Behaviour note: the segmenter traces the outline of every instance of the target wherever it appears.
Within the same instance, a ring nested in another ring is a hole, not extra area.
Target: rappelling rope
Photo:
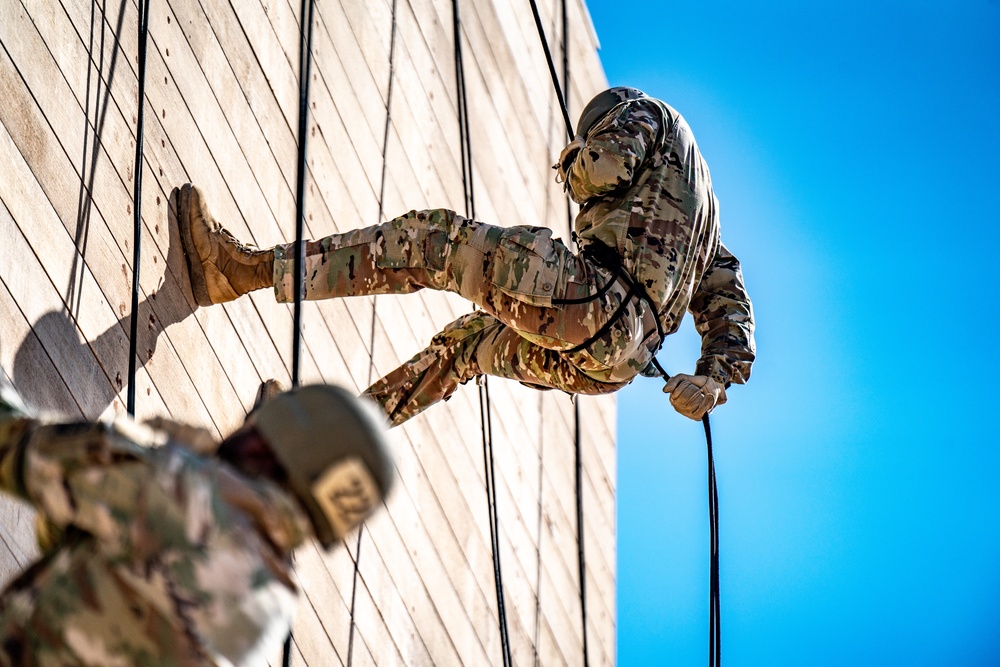
[[[718,494],[715,471],[713,447],[709,415],[705,414],[702,419],[706,438],[708,478],[708,498],[710,529],[710,612],[709,635],[709,667],[719,667],[721,663],[721,615],[719,575],[719,535]],[[573,127],[568,110],[567,102],[560,85],[551,53],[535,0],[529,0],[537,29],[566,126],[567,136],[571,141],[574,137]],[[656,306],[639,283],[629,280],[630,292],[644,299],[650,307]],[[670,378],[654,356],[652,362],[665,380]],[[659,330],[660,326],[658,317],[656,317],[658,332],[662,341],[663,335]],[[583,593],[583,572],[581,568],[581,596]],[[584,617],[584,642],[586,642],[586,622]],[[656,312],[654,307],[653,312],[655,318]],[[564,62],[564,68],[569,67]],[[582,545],[580,551],[582,560]]]
[[[560,107],[566,127],[568,137],[571,141],[574,135],[573,128],[573,124],[571,120],[563,91],[559,81],[555,66],[544,30],[538,8],[535,0],[529,0],[535,23],[543,48],[553,85],[560,103]],[[564,65],[568,69],[568,64]]]
[[[577,533],[578,543],[578,572],[581,618],[583,661],[584,667],[589,666],[589,655],[586,592],[585,525],[584,518],[583,493],[582,431],[579,401],[574,397],[573,403],[574,411],[575,489]],[[536,3],[531,0],[532,12],[545,54],[549,70],[560,105],[569,138],[573,138],[572,126],[568,110],[568,100],[570,80],[568,51],[569,41],[567,3],[562,0],[561,7],[562,36],[563,40],[562,56],[563,78],[565,90],[560,85]],[[593,295],[577,299],[561,299],[552,302],[561,304],[586,303],[601,296],[620,278],[621,270],[620,265],[615,268],[611,277]],[[604,334],[602,330],[573,350],[589,346],[592,341]],[[572,213],[567,196],[567,218],[569,229],[573,230]],[[609,325],[617,318],[616,314],[609,321]],[[622,303],[628,304],[627,297]]]
[[[308,107],[312,53],[313,20],[316,0],[302,0],[300,16],[299,98],[296,191],[295,266],[293,285],[294,300],[293,313],[292,386],[296,387],[300,385],[302,310],[305,268],[304,254],[305,204],[306,154],[308,127]]]
[[[575,396],[573,401],[574,417],[575,483],[576,516],[578,544],[578,572],[583,658],[583,667],[589,667],[589,654],[586,589],[585,531],[583,485],[583,457],[580,401]],[[561,0],[562,65],[564,89],[556,88],[557,96],[561,93],[560,104],[568,130],[570,129],[568,108],[571,82],[569,64],[569,32],[568,9],[566,0]],[[551,64],[551,55],[548,51],[536,5],[532,2],[533,14],[547,52],[547,58]],[[572,233],[574,226],[570,200],[567,195],[567,220],[568,228]],[[618,278],[617,271],[598,291],[597,296],[602,295]],[[574,248],[580,250],[575,240],[575,234],[571,234],[574,240]]]
[[[497,509],[490,398],[487,378],[483,375],[479,385],[479,394],[486,488],[490,523],[491,541],[501,643],[504,667],[511,667],[512,659],[506,615],[499,545],[499,523]],[[462,53],[461,24],[458,0],[452,0],[458,119],[462,168],[463,191],[467,218],[476,219],[473,180],[473,171],[468,108]]]
[[[709,635],[709,667],[721,667],[721,620],[719,542],[719,520],[718,493],[715,468],[712,433],[709,414],[705,414],[702,418],[706,441],[708,488],[708,500],[710,531],[710,612]],[[670,377],[655,357],[651,361],[666,381]]]
[[[300,14],[300,44],[297,172],[296,177],[296,205],[295,266],[293,285],[294,302],[293,306],[292,387],[298,387],[300,383],[302,328],[302,303],[304,288],[305,259],[304,254],[305,207],[306,149],[308,131],[308,108],[310,76],[312,53],[313,20],[316,0],[302,0]],[[282,662],[283,667],[290,667],[292,636],[291,629],[283,645]]]
[[[714,459],[710,420],[707,413],[702,418],[706,438],[709,494],[709,517],[711,529],[710,603],[709,663],[710,667],[719,667],[721,663],[721,621],[719,561],[718,495]]]
[[[386,117],[383,138],[382,154],[383,158],[378,206],[378,223],[383,223],[385,190],[387,178],[387,152],[391,123],[391,110],[394,74],[394,62],[397,31],[397,0],[393,0],[391,14],[391,30],[389,56],[389,67],[386,104]],[[347,654],[346,667],[351,667],[353,660],[353,651],[356,622],[355,609],[361,550],[365,524],[362,523],[358,531],[354,561],[350,609],[350,625]],[[377,296],[372,296],[372,318],[369,343],[370,358],[368,378],[368,385],[372,384],[375,368],[374,355],[377,309]]]
[[[138,100],[135,159],[133,178],[134,185],[133,200],[133,248],[131,309],[129,347],[129,361],[127,377],[128,386],[126,402],[127,413],[134,416],[135,412],[135,390],[137,367],[138,310],[140,286],[140,258],[142,227],[141,209],[143,151],[145,81],[148,34],[149,0],[140,0],[138,28]]]

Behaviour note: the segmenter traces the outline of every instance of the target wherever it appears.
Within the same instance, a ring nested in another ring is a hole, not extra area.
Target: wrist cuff
[[[717,357],[713,357],[701,358],[696,365],[696,374],[706,376],[718,382],[728,389],[731,384],[731,378],[728,365]]]

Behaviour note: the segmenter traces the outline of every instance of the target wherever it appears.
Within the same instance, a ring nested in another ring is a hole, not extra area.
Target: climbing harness
[[[491,410],[488,379],[483,376],[478,384],[486,487],[490,525],[491,543],[503,663],[504,667],[509,667],[513,664],[507,623],[499,540],[499,523],[496,496],[495,464],[493,450]],[[458,0],[452,0],[453,16],[454,51],[456,74],[457,104],[462,170],[463,191],[467,217],[475,220],[475,207],[472,156],[467,95],[462,54],[461,21]]]
[[[705,414],[702,419],[706,440],[708,479],[708,496],[710,531],[710,611],[709,634],[709,667],[721,667],[721,614],[719,576],[719,542],[718,493],[715,470],[713,446],[709,415]],[[665,381],[670,378],[655,356],[663,342],[664,334],[656,305],[643,286],[621,267],[620,257],[609,248],[591,242],[583,251],[596,263],[616,271],[616,275],[590,299],[598,298],[615,280],[622,279],[629,288],[626,296],[617,310],[601,330],[581,345],[572,348],[569,352],[582,350],[604,334],[621,314],[634,295],[645,301],[653,314],[659,339],[651,363]],[[559,100],[569,140],[573,140],[574,135],[567,104],[560,85],[535,0],[529,0],[537,29],[545,54],[553,84]],[[583,583],[581,576],[581,592]]]
[[[609,267],[601,264],[602,268],[609,268],[612,272],[612,276],[594,293],[584,297],[559,299],[553,298],[552,303],[556,305],[570,305],[588,303],[601,297],[608,291],[621,276],[622,270],[620,262],[617,262]],[[586,246],[582,252],[587,256],[590,246]],[[582,348],[588,345],[595,339],[591,338]],[[596,263],[598,263],[596,259],[589,257]]]
[[[553,303],[580,303],[592,301],[603,295],[613,283],[620,280],[628,288],[620,303],[604,325],[588,339],[565,352],[573,353],[586,349],[592,344],[606,335],[611,328],[624,313],[635,296],[644,301],[655,323],[655,331],[658,340],[653,351],[654,357],[662,345],[665,335],[654,303],[644,288],[623,268],[619,255],[599,241],[590,241],[581,252],[592,262],[612,272],[613,276],[598,290],[593,294],[580,299],[566,300],[553,300]],[[649,332],[646,338],[653,333]]]

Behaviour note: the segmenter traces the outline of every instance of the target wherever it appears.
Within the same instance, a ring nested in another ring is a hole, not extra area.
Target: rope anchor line
[[[135,416],[135,387],[137,371],[138,307],[139,303],[142,226],[142,180],[144,120],[144,106],[150,0],[139,0],[141,4],[138,23],[138,94],[133,201],[133,253],[129,342],[128,387],[126,401],[126,409],[129,415]]]
[[[293,327],[292,384],[298,387],[300,379],[302,290],[304,281],[304,208],[309,86],[315,0],[302,0],[300,60],[299,135],[296,194],[296,242]],[[136,357],[141,241],[141,210],[145,81],[148,34],[149,0],[140,0],[141,8],[139,19],[138,100],[134,181],[134,221],[132,289],[127,406],[128,414],[135,414]],[[709,667],[721,666],[721,612],[719,582],[718,496],[710,421],[707,414],[703,417],[708,459],[708,499],[710,522],[710,614]],[[492,444],[492,430],[488,384],[484,381],[480,386],[484,457],[499,618],[504,662],[505,667],[512,664],[506,617],[499,549],[499,526],[496,508],[495,471]],[[457,0],[453,0],[456,76],[464,194],[468,216],[475,218],[475,211],[468,109],[461,44],[461,24]],[[583,633],[584,665],[588,664],[581,476],[582,462],[578,403],[574,404],[576,439],[578,549]],[[560,84],[535,0],[529,0],[569,138],[574,137],[567,101]],[[568,88],[569,81],[566,3],[562,1],[564,77]],[[393,0],[389,93],[391,101],[392,65],[396,33],[396,0]],[[284,643],[282,665],[289,666],[292,637],[290,632]],[[361,534],[359,530],[357,555],[355,561],[355,587],[360,553]],[[392,103],[387,99],[386,143]],[[354,621],[352,604],[351,634],[349,645],[353,644]],[[654,363],[665,379],[669,377],[654,358]],[[348,664],[353,656],[349,647]],[[385,174],[383,167],[383,194]]]
[[[293,308],[293,327],[291,380],[293,387],[298,387],[300,383],[301,351],[302,341],[302,303],[304,287],[305,263],[304,251],[305,209],[306,147],[307,143],[309,86],[312,57],[312,44],[315,4],[315,0],[302,0],[300,14],[299,104],[298,113],[298,133],[296,188],[295,267],[293,286],[294,299]],[[282,655],[282,667],[290,667],[293,634],[290,629],[283,646]]]
[[[721,667],[721,610],[719,584],[719,539],[718,496],[712,439],[709,415],[702,417],[706,440],[708,483],[708,501],[710,525],[710,609],[709,632],[709,667]],[[529,0],[536,26],[565,124],[568,138],[572,140],[574,136],[573,126],[568,110],[567,100],[560,85],[549,45],[545,35],[536,0]],[[669,377],[654,356],[653,363],[666,381]],[[583,593],[583,579],[582,548],[581,544],[581,596]],[[584,610],[584,649],[586,653],[586,619]],[[566,81],[568,85],[568,65],[564,60],[564,67],[567,71]],[[564,41],[564,57],[566,45]]]
[[[493,448],[490,398],[487,378],[483,377],[479,385],[479,394],[486,489],[490,526],[490,532],[503,665],[509,667],[513,664],[506,613],[499,540],[499,521],[497,509],[495,471]],[[461,21],[458,0],[452,0],[455,68],[456,72],[457,110],[459,128],[463,191],[467,217],[476,219],[473,177],[473,168],[467,94],[462,54]]]

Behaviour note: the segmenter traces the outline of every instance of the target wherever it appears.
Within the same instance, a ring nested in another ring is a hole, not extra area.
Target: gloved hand
[[[673,407],[681,414],[693,420],[701,420],[704,415],[712,411],[716,406],[724,404],[727,400],[725,388],[722,384],[707,376],[678,374],[669,379],[663,389],[664,393],[670,394],[670,400]]]
[[[562,151],[560,155],[559,160],[553,167],[557,172],[556,182],[560,183],[565,183],[568,177],[568,173],[572,165],[585,143],[582,137],[575,137]]]

